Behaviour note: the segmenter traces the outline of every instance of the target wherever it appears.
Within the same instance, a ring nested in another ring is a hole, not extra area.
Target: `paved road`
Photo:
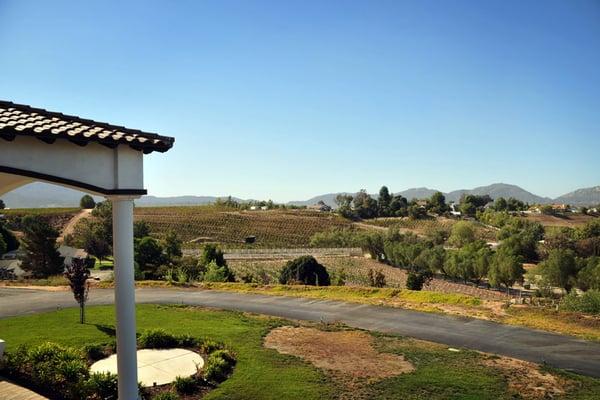
[[[600,378],[600,344],[561,335],[474,319],[449,316],[376,306],[330,301],[201,290],[186,290],[146,288],[136,290],[137,303],[185,304],[257,313],[298,320],[333,322],[338,321],[353,327],[408,336],[445,344],[452,347],[460,347],[498,354],[539,363],[545,362],[552,366]],[[0,288],[0,318],[76,306],[70,292],[54,292],[26,289]],[[90,292],[89,305],[108,304],[113,303],[113,291],[109,289],[95,289]]]

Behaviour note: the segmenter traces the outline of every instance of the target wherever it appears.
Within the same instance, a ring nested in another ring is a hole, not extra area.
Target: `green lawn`
[[[113,269],[114,267],[114,260],[110,257],[106,259],[103,259],[101,262],[99,259],[95,258],[93,259],[95,260],[94,269],[100,270]]]
[[[222,341],[237,354],[238,363],[232,376],[205,398],[212,399],[432,399],[519,399],[509,390],[505,378],[494,369],[480,363],[488,357],[471,351],[451,352],[443,346],[402,338],[375,334],[375,345],[379,351],[404,355],[417,368],[414,372],[377,382],[367,382],[349,388],[340,377],[322,371],[296,357],[283,355],[262,346],[263,336],[275,327],[293,323],[278,319],[224,311],[215,311],[192,307],[138,305],[138,330],[161,328],[175,334],[187,334]],[[77,324],[78,312],[75,308],[46,313],[0,320],[0,337],[6,340],[9,351],[21,344],[32,344],[48,341],[79,347],[86,344],[107,342],[112,339],[110,327],[114,325],[114,315],[112,306],[88,307],[86,325]],[[600,391],[600,380],[571,375],[567,376],[574,384],[566,399],[593,399]]]

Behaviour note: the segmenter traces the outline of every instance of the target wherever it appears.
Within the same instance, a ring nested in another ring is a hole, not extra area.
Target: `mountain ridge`
[[[488,194],[493,198],[502,197],[513,197],[525,202],[545,204],[555,202],[579,206],[600,204],[600,186],[578,189],[553,199],[536,195],[516,185],[501,183],[495,183],[490,185],[476,187],[472,189],[460,189],[444,193],[447,201],[459,201],[460,197],[465,194],[483,195]],[[84,193],[79,191],[45,183],[35,182],[12,191],[0,197],[5,202],[7,207],[16,208],[78,207],[80,198]],[[192,195],[163,197],[148,195],[136,200],[136,206],[172,206],[199,205],[212,203],[218,199],[226,198],[228,196],[196,196]],[[304,206],[315,204],[321,201],[335,207],[335,197],[339,194],[348,194],[353,195],[357,192],[338,192],[319,195],[305,200],[291,201],[285,204],[291,205]],[[411,200],[429,197],[438,190],[424,187],[410,188],[396,193]],[[237,201],[248,201],[250,200],[231,197]],[[95,200],[101,200],[102,197],[94,196]]]

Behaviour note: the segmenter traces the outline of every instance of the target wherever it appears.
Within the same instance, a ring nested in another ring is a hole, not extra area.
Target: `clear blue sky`
[[[423,185],[446,191],[498,182],[514,183],[541,195],[556,196],[571,190],[600,184],[600,2],[592,0],[546,1],[176,1],[0,1],[0,98],[177,137],[175,148],[167,154],[153,154],[146,160],[146,187],[154,195],[230,195],[286,201],[334,191],[377,190],[383,183],[395,191]]]

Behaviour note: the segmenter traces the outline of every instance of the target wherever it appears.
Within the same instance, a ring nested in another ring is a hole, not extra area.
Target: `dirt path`
[[[80,220],[87,217],[91,215],[92,209],[83,209],[70,220],[66,225],[57,239],[58,242],[61,243],[64,241],[64,237],[74,232],[75,227]]]
[[[386,227],[369,224],[360,222],[353,222],[353,225],[360,228],[368,230],[380,231],[381,232],[387,232],[388,228]]]

